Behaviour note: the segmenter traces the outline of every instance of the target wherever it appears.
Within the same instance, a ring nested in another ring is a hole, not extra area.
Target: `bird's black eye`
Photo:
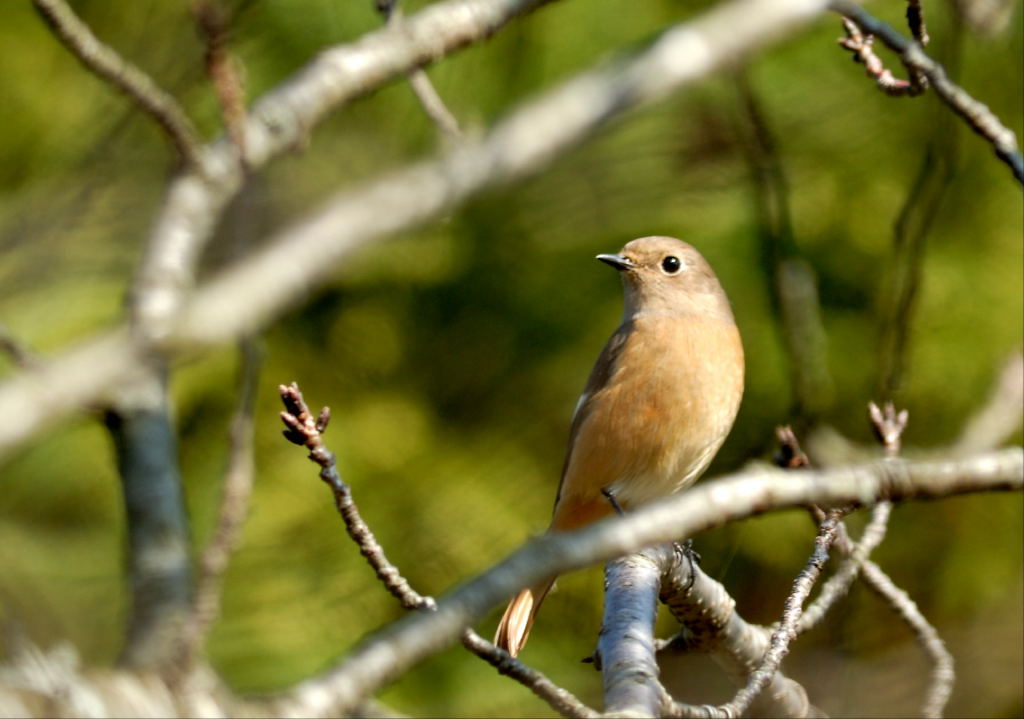
[[[673,275],[679,272],[682,266],[682,264],[679,258],[675,256],[667,256],[662,260],[661,267],[664,273],[669,275]]]

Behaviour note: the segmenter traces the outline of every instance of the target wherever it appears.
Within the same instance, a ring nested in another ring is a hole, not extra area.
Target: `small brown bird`
[[[620,253],[596,256],[620,271],[624,286],[625,308],[622,324],[607,342],[592,371],[573,416],[568,447],[549,531],[573,530],[611,514],[616,505],[626,510],[683,490],[695,481],[711,461],[732,427],[742,396],[744,380],[744,352],[727,297],[711,267],[696,249],[679,239],[655,236],[636,239],[625,245]],[[509,603],[498,627],[495,643],[515,657],[524,646],[540,604],[556,579],[552,577],[537,585],[523,590]]]

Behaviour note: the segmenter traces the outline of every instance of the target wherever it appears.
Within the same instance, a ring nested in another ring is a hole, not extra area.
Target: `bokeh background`
[[[298,380],[311,403],[334,409],[329,441],[365,515],[389,554],[421,592],[439,594],[498,560],[546,525],[573,407],[591,365],[622,311],[618,278],[592,257],[645,234],[672,234],[696,243],[716,269],[733,302],[748,356],[747,390],[736,428],[708,475],[770,458],[775,425],[821,423],[867,445],[866,401],[878,397],[895,222],[927,156],[947,180],[928,232],[898,403],[909,409],[908,452],[948,445],[985,398],[1005,360],[1022,343],[1022,196],[1007,168],[933,97],[889,99],[837,45],[839,18],[830,16],[734,73],[721,74],[653,107],[632,113],[540,174],[511,187],[494,190],[425,227],[372,246],[339,267],[334,279],[261,335],[265,356],[257,412],[256,487],[243,541],[227,576],[224,612],[209,641],[214,666],[241,692],[280,689],[323,668],[369,633],[401,615],[354,550],[311,463],[279,434],[277,383]],[[0,39],[0,322],[39,354],[55,353],[122,319],[123,299],[171,171],[170,149],[148,119],[77,65],[23,1],[6,5]],[[17,621],[44,647],[66,638],[91,666],[115,659],[125,617],[124,522],[110,442],[98,418],[85,414],[56,425],[3,462],[0,492],[0,618]],[[949,709],[953,716],[1021,716],[1024,667],[1021,496],[990,495],[898,507],[878,560],[936,624],[955,657],[960,677]],[[430,69],[437,88],[465,127],[486,127],[521,100],[711,5],[663,0],[554,3]],[[204,274],[312,207],[328,194],[435,151],[441,141],[404,83],[395,83],[342,110],[313,132],[308,145],[261,171],[206,258]],[[801,640],[784,666],[831,715],[916,715],[928,667],[908,631],[867,591],[857,587],[826,624]],[[790,373],[771,293],[743,93],[757,101],[787,181],[794,249],[818,275],[831,391],[817,397],[814,417],[794,416]],[[327,44],[349,41],[381,25],[370,0],[247,0],[235,7],[230,45],[243,67],[250,99],[275,86]],[[203,71],[202,45],[183,2],[84,0],[73,4],[95,31],[174,93],[210,138],[220,131],[217,106]],[[968,5],[968,17],[948,2],[926,3],[934,57],[1022,137],[1021,3]],[[172,387],[189,510],[197,546],[210,536],[224,465],[239,354],[228,346],[174,371]],[[795,511],[748,521],[696,538],[705,569],[728,586],[747,619],[770,624],[812,545],[813,527]],[[547,706],[458,647],[424,662],[381,695],[401,711],[430,716],[550,716]],[[541,615],[524,658],[595,706],[600,704],[600,677],[578,660],[591,652],[600,620],[600,567],[566,576]],[[704,657],[687,658],[672,681],[688,701],[725,701],[732,689]],[[904,5],[875,3],[868,9],[901,28]],[[499,610],[480,630],[491,633]]]

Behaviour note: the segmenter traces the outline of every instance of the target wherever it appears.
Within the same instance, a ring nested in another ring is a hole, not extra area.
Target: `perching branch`
[[[143,71],[121,57],[115,50],[98,39],[87,24],[81,20],[64,0],[32,0],[33,4],[61,42],[90,72],[119,89],[155,120],[166,133],[183,161],[191,168],[199,168],[200,137],[192,123],[176,100],[162,89]]]
[[[817,504],[825,506],[936,498],[977,491],[1020,490],[1024,485],[1024,451],[1018,447],[965,460],[942,462],[917,462],[895,460],[824,470],[808,470],[796,473],[770,468],[757,468],[697,486],[680,495],[655,503],[624,516],[604,519],[578,531],[546,535],[531,542],[489,570],[439,600],[437,611],[413,613],[366,640],[330,672],[302,683],[294,692],[281,697],[275,707],[282,716],[321,715],[326,707],[349,708],[394,679],[416,663],[456,641],[464,627],[480,620],[489,611],[520,588],[548,576],[589,565],[682,536],[693,536],[706,529],[771,510]]]
[[[658,678],[659,671],[655,655],[654,625],[657,615],[657,601],[662,574],[668,562],[665,555],[672,551],[663,545],[658,548],[636,553],[608,562],[605,568],[605,605],[598,645],[598,655],[602,672],[606,714],[613,716],[658,716],[662,714],[662,707],[671,701]]]

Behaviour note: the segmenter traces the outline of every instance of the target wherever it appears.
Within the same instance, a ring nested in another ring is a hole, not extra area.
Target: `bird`
[[[618,270],[624,287],[624,311],[621,324],[607,342],[593,367],[572,417],[569,440],[548,533],[575,530],[617,512],[623,512],[687,489],[704,472],[731,430],[743,396],[745,363],[742,343],[727,295],[709,264],[694,246],[673,237],[651,236],[631,240],[616,254],[599,254],[596,258]],[[526,642],[539,607],[556,580],[554,576],[520,591],[510,602],[498,626],[494,644],[516,657]]]

